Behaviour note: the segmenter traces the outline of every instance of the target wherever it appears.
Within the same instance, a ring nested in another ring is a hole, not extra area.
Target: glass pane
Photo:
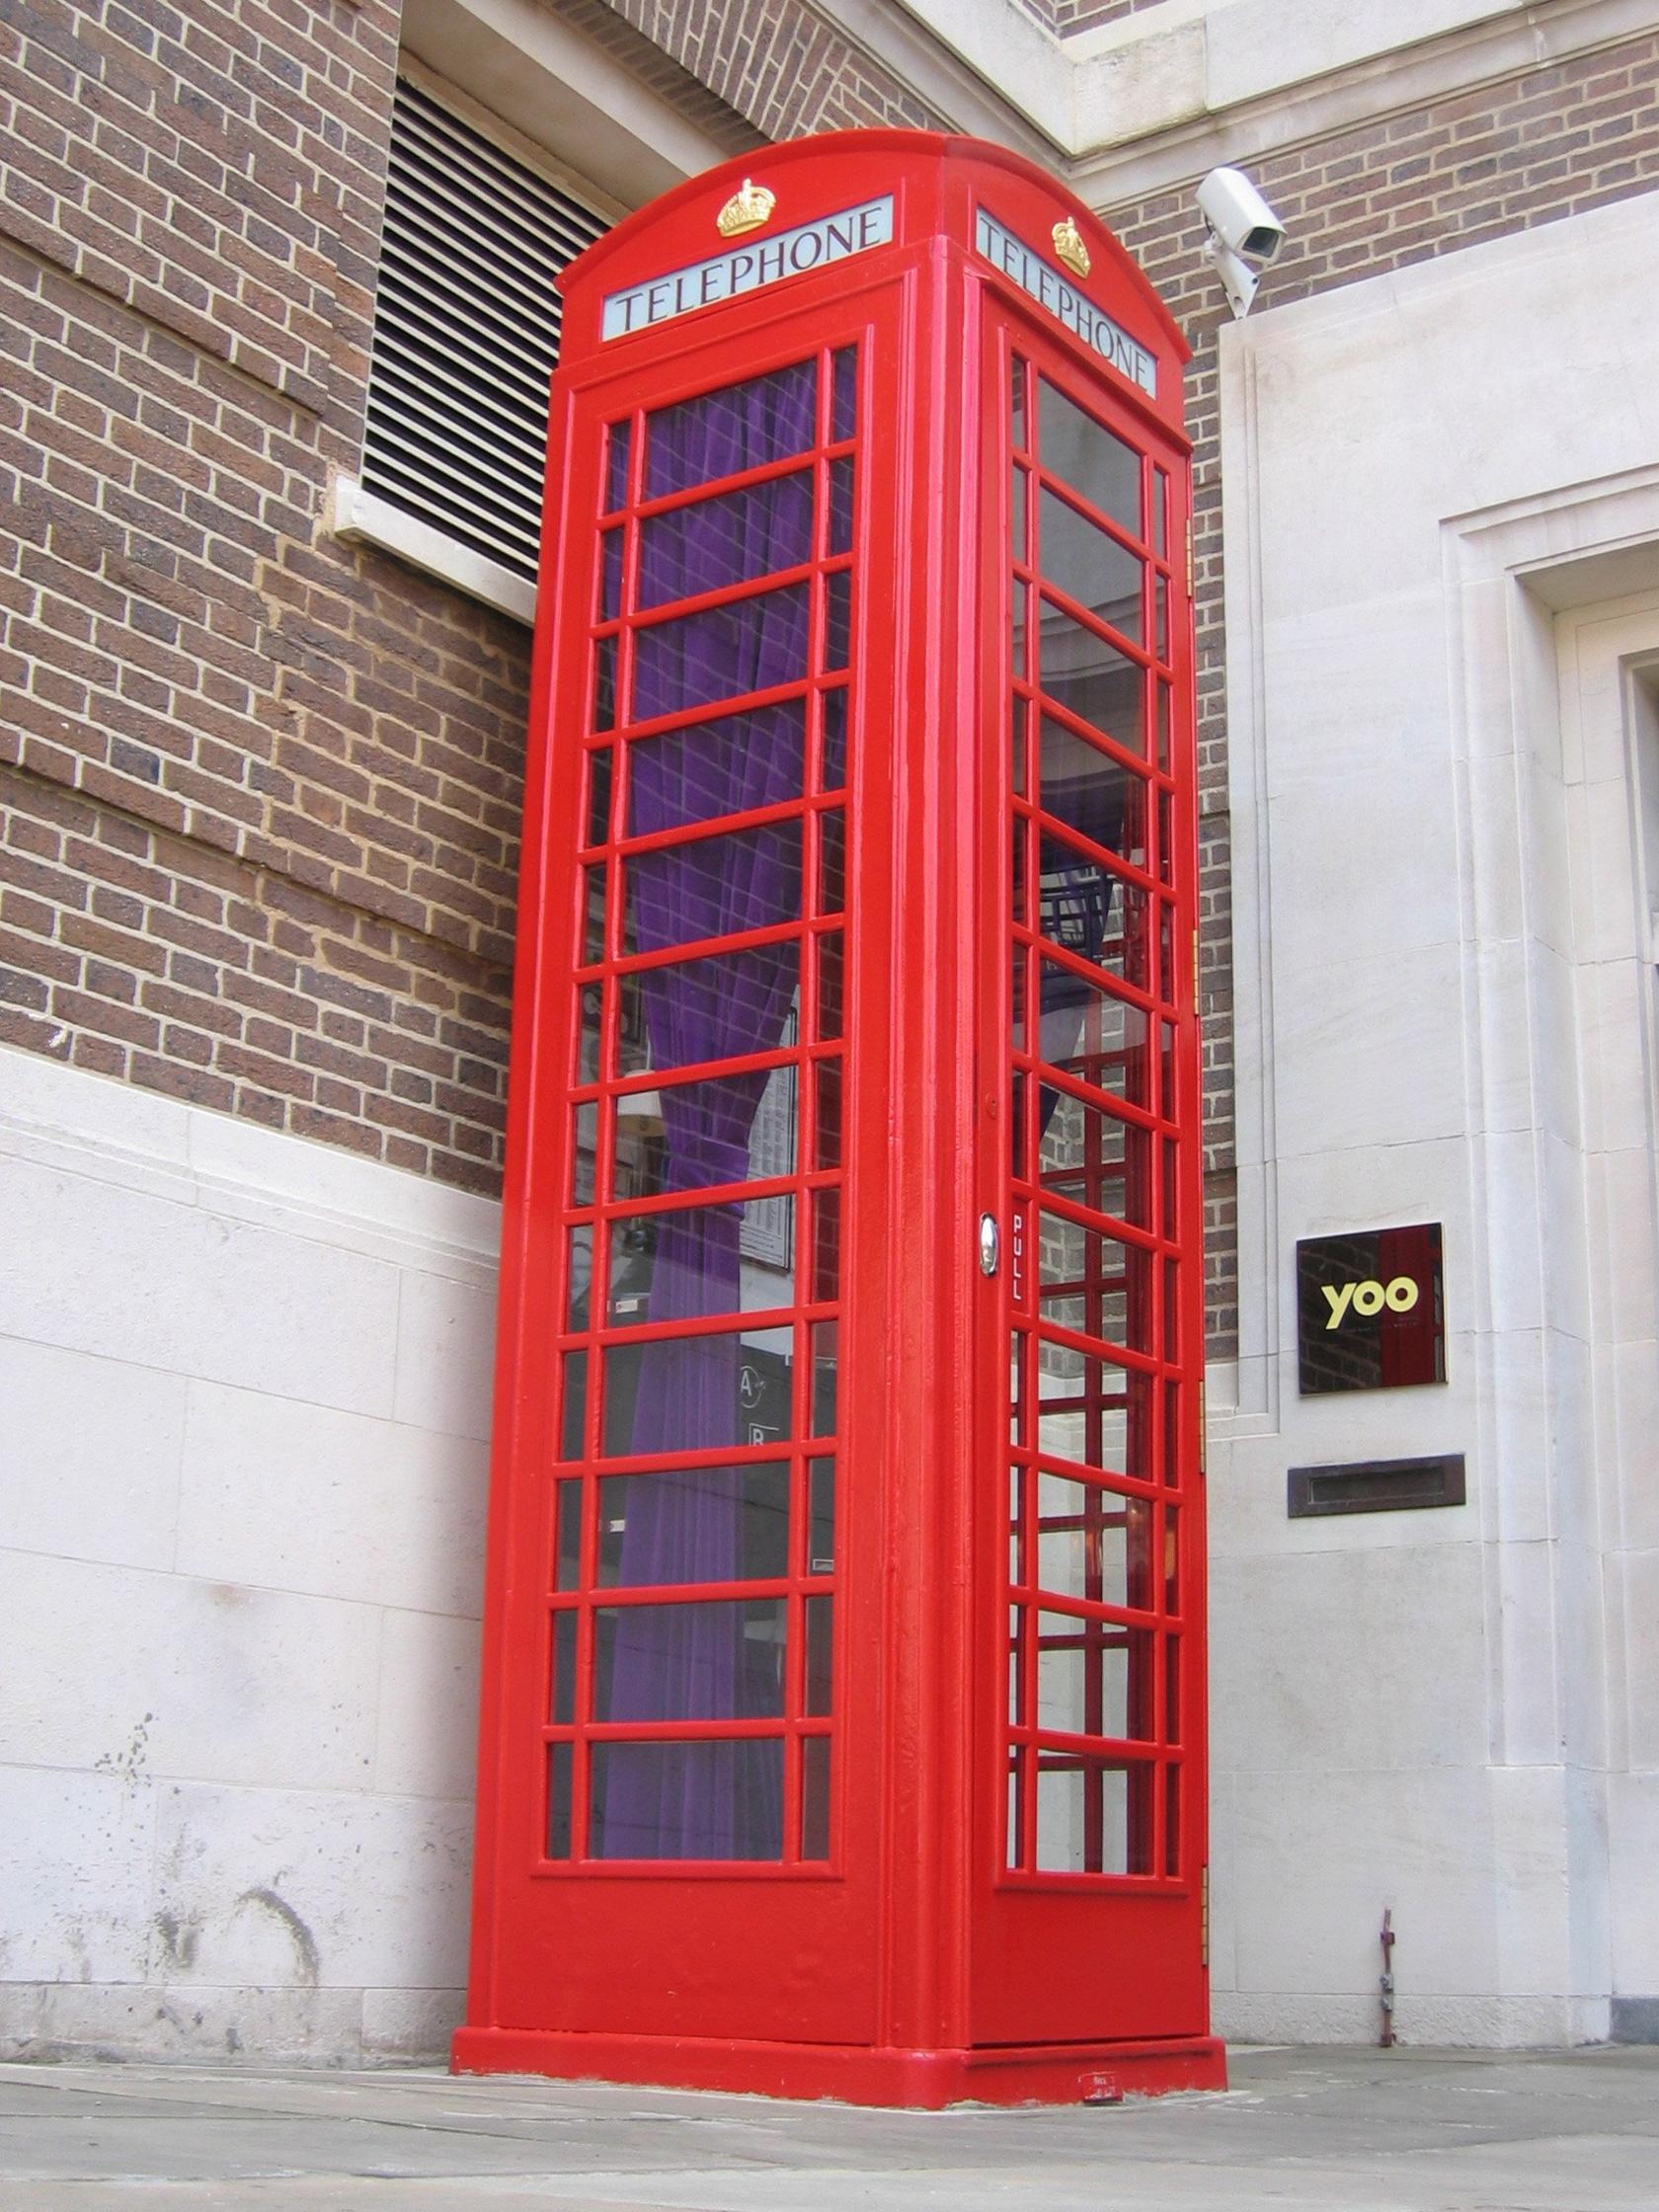
[[[1146,677],[1140,667],[1045,597],[1041,599],[1040,677],[1041,689],[1063,706],[1139,756],[1146,752],[1145,699]]]
[[[1176,1877],[1180,1871],[1181,1821],[1181,1766],[1171,1765],[1164,1769],[1165,1794],[1165,1872]]]
[[[824,735],[824,751],[821,789],[828,793],[844,788],[847,771],[847,692],[843,686],[823,693]]]
[[[786,1040],[798,980],[800,948],[794,940],[663,965],[624,978],[616,1073],[637,1073],[649,1066],[661,1070],[778,1049]]]
[[[1152,523],[1152,543],[1154,551],[1161,557],[1167,555],[1167,510],[1168,478],[1162,469],[1154,467],[1153,476]]]
[[[853,531],[853,461],[848,458],[830,463],[829,472],[830,502],[828,552],[830,557],[851,552]]]
[[[827,1437],[835,1434],[836,1418],[838,1324],[834,1321],[815,1322],[811,1329],[812,1355],[812,1432],[815,1437]]]
[[[1069,1347],[1041,1341],[1038,1348],[1038,1385],[1037,1448],[1045,1459],[1065,1459],[1084,1467],[1144,1480],[1152,1478],[1151,1383],[1147,1378]]]
[[[592,1752],[592,1856],[607,1859],[679,1860],[775,1860],[781,1856],[783,1771],[783,1742],[777,1738],[595,1744]]]
[[[1151,1106],[1147,1016],[1071,971],[1047,960],[1041,962],[1041,1056],[1046,1063],[1083,1083],[1146,1108]]]
[[[787,1066],[742,1075],[622,1094],[616,1100],[611,1197],[624,1200],[794,1173],[796,1158],[796,1068]]]
[[[833,1169],[841,1164],[842,1148],[842,1081],[841,1063],[838,1057],[817,1063],[816,1140],[813,1166],[820,1170]],[[775,1172],[793,1172],[790,1168]]]
[[[837,809],[820,816],[819,829],[820,850],[819,879],[816,913],[826,916],[841,913],[845,905],[845,816],[843,810]]]
[[[831,1739],[828,1736],[813,1736],[802,1739],[802,1794],[800,1855],[803,1860],[815,1861],[829,1858],[830,1758]]]
[[[833,356],[832,372],[831,438],[835,443],[853,437],[856,432],[856,378],[857,351],[854,346],[839,351]]]
[[[789,1468],[787,1461],[602,1478],[599,1499],[598,1585],[608,1587],[783,1579],[788,1573]]]
[[[1168,622],[1168,593],[1166,580],[1160,573],[1153,572],[1153,628],[1154,650],[1159,661],[1167,663],[1169,659]]]
[[[563,1360],[560,1457],[568,1462],[586,1457],[586,1429],[588,1382],[588,1354],[582,1351],[565,1355]]]
[[[1074,831],[1137,866],[1146,866],[1146,785],[1144,779],[1112,756],[1046,713],[1041,719],[1038,802],[1044,811]]]
[[[1037,1726],[1044,1731],[1135,1741],[1151,1736],[1150,1686],[1151,1632],[1047,1610],[1037,1614]]]
[[[1177,1635],[1166,1634],[1164,1638],[1165,1678],[1165,1712],[1164,1741],[1178,1745],[1182,1740],[1181,1699],[1181,1640]]]
[[[1039,379],[1039,456],[1042,466],[1087,499],[1089,503],[1133,536],[1142,539],[1141,501],[1142,463],[1139,453],[1080,410],[1048,382]]]
[[[1172,691],[1170,684],[1159,682],[1155,685],[1156,699],[1156,761],[1160,772],[1168,773],[1170,768],[1170,723]],[[1166,865],[1164,873],[1166,881],[1170,879],[1170,871]]]
[[[569,1859],[572,1846],[573,1746],[569,1741],[552,1743],[548,1748],[548,1805],[546,1856],[551,1859]]]
[[[832,573],[826,579],[827,591],[826,642],[824,668],[827,672],[840,672],[848,667],[850,638],[851,571],[843,569]]]
[[[828,1596],[808,1598],[804,1605],[806,1636],[803,1712],[812,1716],[828,1715],[831,1711],[833,1663],[832,1644],[833,1598]]]
[[[1028,656],[1028,634],[1031,596],[1029,587],[1015,577],[1010,584],[1011,663],[1013,675],[1028,680],[1031,676]],[[1021,704],[1017,692],[1014,696],[1016,730],[1022,729]],[[1024,786],[1016,773],[1015,790],[1023,790]]]
[[[806,451],[815,441],[817,363],[811,358],[769,374],[653,413],[647,419],[646,499],[653,499]]]
[[[556,1483],[554,1589],[562,1592],[574,1590],[578,1585],[580,1573],[581,1515],[584,1486],[577,1479]]]
[[[632,721],[642,722],[675,711],[780,685],[807,674],[809,586],[797,584],[653,624],[636,632]]]
[[[832,1041],[841,1037],[843,1017],[843,950],[841,933],[837,931],[821,936],[816,940],[818,951],[818,1038],[822,1041]]]
[[[1161,789],[1157,795],[1158,854],[1158,879],[1165,886],[1172,886],[1174,869],[1172,794]]]
[[[785,1196],[621,1218],[610,1224],[610,1285],[604,1325],[620,1329],[695,1315],[758,1311],[793,1304],[794,1198]],[[775,1243],[767,1261],[748,1257],[743,1246],[747,1213],[765,1207]]]
[[[840,1192],[836,1187],[815,1192],[811,1200],[814,1234],[810,1279],[805,1288],[813,1304],[830,1304],[837,1299],[839,1290],[840,1213]]]
[[[807,1571],[810,1576],[834,1572],[834,1509],[835,1463],[832,1458],[819,1458],[808,1462],[810,1508]]]
[[[1011,787],[1015,793],[1023,795],[1028,789],[1029,706],[1019,693],[1015,691],[1012,695],[1010,719],[1010,759]]]
[[[814,504],[812,473],[804,471],[675,509],[640,523],[640,548],[637,597],[640,608],[653,607],[802,565],[812,559]]]
[[[624,894],[624,956],[797,920],[802,914],[802,823],[792,820],[743,831],[705,837],[637,853],[621,865]]]
[[[592,730],[596,733],[609,731],[615,726],[617,699],[616,681],[617,666],[617,640],[614,634],[596,641],[594,648]]]
[[[576,1663],[578,1617],[575,1610],[565,1609],[553,1615],[551,1677],[549,1689],[549,1718],[555,1724],[569,1724],[575,1720],[576,1691]]]
[[[738,1332],[732,1331],[612,1346],[603,1354],[604,1409],[602,1452],[607,1457],[716,1450],[785,1441],[792,1433],[792,1332],[786,1327]]]
[[[592,1225],[584,1224],[572,1228],[569,1234],[567,1281],[568,1285],[567,1325],[572,1332],[586,1331],[590,1324],[589,1301],[591,1288],[593,1233]]]
[[[1039,502],[1039,566],[1042,578],[1134,643],[1142,642],[1144,562],[1046,487]]]
[[[599,615],[601,622],[614,620],[620,615],[623,567],[623,533],[620,527],[601,533]]]
[[[1008,1632],[1008,1722],[1011,1727],[1022,1727],[1030,1724],[1026,1709],[1029,1685],[1026,1661],[1030,1617],[1028,1608],[1010,1605]]]
[[[1148,942],[1151,901],[1147,893],[1117,878],[1059,837],[1047,832],[1042,840],[1041,932],[1067,951],[1149,995],[1151,983]]]
[[[801,697],[635,742],[629,749],[629,787],[626,832],[629,836],[649,834],[799,799],[805,790],[806,699]]]
[[[615,512],[625,505],[627,494],[628,463],[631,441],[631,422],[625,421],[609,426],[606,443],[606,512]]]
[[[782,1715],[787,1600],[779,1598],[594,1608],[593,1718],[598,1721],[750,1718]]]
[[[595,1194],[598,1107],[596,1101],[577,1105],[574,1116],[574,1146],[572,1168],[572,1203],[578,1205],[591,1204]]]
[[[608,839],[612,781],[612,749],[607,746],[590,750],[588,754],[588,826],[586,842],[590,846],[601,845]]]
[[[1151,1505],[1043,1470],[1037,1477],[1037,1538],[1038,1585],[1045,1593],[1133,1610],[1149,1611],[1152,1601]]]
[[[1024,565],[1029,564],[1029,549],[1027,533],[1029,474],[1024,468],[1016,464],[1011,470],[1011,548],[1015,561]]]
[[[1058,1192],[1075,1203],[1142,1226],[1151,1227],[1151,1160],[1153,1141],[1147,1132],[1058,1088],[1045,1086],[1042,1095],[1045,1120],[1039,1165],[1042,1189]]]
[[[584,919],[581,964],[586,967],[595,965],[604,958],[604,929],[606,910],[606,865],[602,863],[583,870],[584,902]]]
[[[1026,441],[1026,398],[1027,376],[1026,363],[1016,355],[1010,360],[1010,408],[1012,443],[1022,448]]]
[[[1179,1509],[1175,1504],[1166,1504],[1163,1509],[1162,1576],[1163,1580],[1163,1606],[1165,1613],[1178,1618],[1182,1612],[1180,1577]]]
[[[1010,822],[1010,897],[1012,917],[1017,922],[1030,925],[1028,874],[1030,828],[1028,818],[1016,814]],[[1098,871],[1090,870],[1091,875],[1098,875]]]
[[[1041,1752],[1038,1759],[1036,1867],[1043,1871],[1107,1874],[1150,1872],[1150,1796],[1153,1769],[1147,1762],[1118,1763],[1096,1758],[1076,1758],[1054,1752]]]
[[[1045,1210],[1039,1216],[1039,1305],[1042,1318],[1059,1326],[1110,1343],[1145,1352],[1153,1351],[1150,1256],[1141,1248]]]

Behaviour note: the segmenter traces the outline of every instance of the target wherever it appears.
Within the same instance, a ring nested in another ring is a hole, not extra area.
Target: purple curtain
[[[608,1746],[592,1847],[598,1857],[769,1858],[781,1856],[781,1743],[775,1740]],[[780,1647],[745,1636],[742,1604],[618,1608],[604,1720],[751,1717],[781,1713]],[[801,914],[801,828],[797,823],[672,845],[633,861],[628,892],[638,950],[652,950],[794,920]],[[808,674],[808,592],[799,586],[639,631],[633,721],[796,680]],[[790,800],[801,795],[800,709],[776,708],[724,717],[685,740],[638,742],[632,750],[629,833],[639,834]],[[791,475],[641,524],[639,604],[647,608],[801,562],[811,549],[812,477]],[[644,1018],[654,1066],[665,1069],[774,1049],[782,1043],[798,981],[798,941],[644,972]],[[711,481],[810,447],[815,435],[815,362],[654,416],[646,476],[648,497]],[[740,1480],[731,1467],[713,1467],[662,1483],[633,1483],[618,1574],[622,1586],[730,1580],[742,1573]],[[642,1456],[738,1442],[738,1336],[729,1331],[642,1346],[630,1450]],[[759,1072],[663,1088],[664,1189],[688,1191],[747,1179],[751,1123],[768,1076]],[[660,1218],[649,1315],[653,1322],[739,1310],[741,1208],[694,1208]]]

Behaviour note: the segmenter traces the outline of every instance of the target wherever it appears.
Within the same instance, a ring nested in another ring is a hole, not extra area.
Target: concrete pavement
[[[0,2066],[0,2212],[415,2212],[539,2207],[541,2212],[1659,2212],[1659,2048],[1525,2054],[1275,2048],[1233,2052],[1229,2092],[1096,2108],[998,2110],[970,2106],[931,2116],[515,2079],[454,2080],[434,2070],[346,2074],[126,2066]]]

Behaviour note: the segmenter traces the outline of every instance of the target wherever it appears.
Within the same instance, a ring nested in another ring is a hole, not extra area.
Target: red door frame
[[[1135,2087],[1218,2081],[1221,2056],[1186,1995],[1195,1970],[1175,1961],[1167,2016],[1153,2027],[998,2022],[993,1992],[1012,1942],[1036,1992],[1052,1979],[1052,1958],[996,1920],[1024,1901],[1000,1866],[997,1819],[1004,1733],[1006,1335],[1002,1284],[979,1276],[974,1229],[981,1211],[1004,1208],[1002,1011],[988,1001],[1006,961],[986,935],[1002,864],[978,857],[988,820],[1001,839],[1005,793],[967,735],[996,720],[982,662],[988,532],[982,511],[980,299],[1036,325],[1067,377],[1115,381],[972,250],[976,204],[1040,246],[1061,215],[1073,219],[1100,267],[1088,293],[1157,356],[1161,395],[1149,410],[1117,378],[1117,399],[1178,456],[1182,342],[1115,241],[1029,163],[972,142],[886,131],[796,143],[699,178],[621,227],[566,274],[565,359],[555,383],[526,793],[486,1620],[472,1988],[454,2064],[911,2103],[1076,2095],[1108,2061]],[[863,581],[852,682],[841,1372],[841,1529],[837,1548],[835,1841],[828,1867],[538,1863],[555,1420],[548,1355],[561,1323],[581,911],[579,845],[600,504],[600,425],[842,344],[861,333],[877,380],[863,389],[856,564]],[[715,214],[747,165],[776,189],[792,222],[892,193],[894,244],[621,340],[599,339],[601,295],[710,255]],[[1185,784],[1180,913],[1196,910],[1189,710],[1176,732]],[[1183,1126],[1197,1135],[1196,1012],[1180,985]],[[1195,1243],[1182,1288],[1184,1361],[1196,1373],[1203,1304]],[[1196,1144],[1187,1144],[1182,1209],[1196,1236]],[[1180,1416],[1190,1464],[1197,1415],[1188,1373]],[[1188,1668],[1195,1767],[1202,1678]],[[1197,1959],[1197,1918],[1172,1939]]]

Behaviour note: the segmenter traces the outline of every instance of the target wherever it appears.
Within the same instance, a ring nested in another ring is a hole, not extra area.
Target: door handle
[[[988,1278],[996,1274],[999,1261],[999,1233],[995,1218],[988,1212],[982,1214],[979,1228],[979,1254],[982,1273]]]

